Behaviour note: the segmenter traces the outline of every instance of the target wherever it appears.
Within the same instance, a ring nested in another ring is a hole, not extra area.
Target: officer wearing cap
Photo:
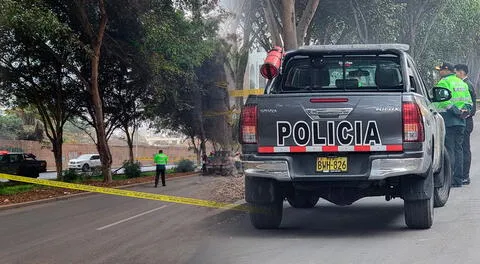
[[[454,66],[449,63],[445,62],[441,65],[434,68],[439,71],[441,79],[436,86],[448,89],[451,92],[452,98],[447,101],[435,103],[444,120],[446,129],[445,141],[445,145],[450,157],[453,173],[453,180],[452,187],[461,187],[463,178],[463,142],[466,123],[465,119],[469,114],[472,108],[472,100],[468,90],[468,85],[455,75]]]
[[[469,88],[469,92],[472,98],[473,107],[469,115],[466,119],[466,125],[463,144],[464,161],[463,172],[464,176],[462,184],[466,185],[470,184],[470,179],[469,174],[471,163],[470,135],[473,130],[473,117],[476,112],[476,93],[473,85],[468,76],[469,70],[467,65],[463,64],[456,64],[455,69],[456,75],[461,79],[467,84]]]

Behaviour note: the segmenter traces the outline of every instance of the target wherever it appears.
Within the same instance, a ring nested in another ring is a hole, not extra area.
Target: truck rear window
[[[392,55],[369,56],[337,56],[295,59],[291,60],[287,65],[287,70],[282,78],[281,85],[275,89],[276,93],[303,92],[325,92],[348,91],[403,91],[403,81],[399,57]]]

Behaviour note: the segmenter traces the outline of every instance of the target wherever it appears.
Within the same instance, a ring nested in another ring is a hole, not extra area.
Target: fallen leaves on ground
[[[237,201],[244,198],[244,176],[237,176],[235,177],[220,177],[215,181],[211,183],[211,193],[209,199],[219,202],[224,202],[229,203]]]

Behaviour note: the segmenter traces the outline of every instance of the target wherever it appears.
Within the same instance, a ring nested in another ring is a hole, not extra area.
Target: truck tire
[[[449,196],[451,186],[452,176],[451,165],[449,156],[448,151],[444,150],[442,167],[438,175],[436,176],[445,178],[444,179],[444,183],[442,187],[435,188],[434,191],[434,207],[442,207],[447,203]]]
[[[312,194],[297,194],[292,197],[287,197],[287,200],[292,207],[297,208],[314,208],[317,203],[319,199],[319,196]]]
[[[412,229],[427,229],[431,227],[433,223],[434,213],[434,199],[433,190],[430,190],[432,194],[430,198],[417,200],[404,200],[404,207],[405,221],[407,226]],[[430,168],[430,175],[424,181],[431,181],[422,183],[426,186],[430,186],[434,190],[433,177],[433,173]]]
[[[252,177],[245,177],[245,199],[250,207],[249,210],[250,219],[253,226],[258,229],[274,229],[278,228],[282,220],[284,196],[279,183],[272,179]]]
[[[249,203],[249,205],[251,210],[249,214],[250,216],[250,220],[253,226],[258,229],[277,229],[280,225],[282,219],[283,211],[283,199],[278,199],[272,203],[268,204],[261,204]]]
[[[88,164],[84,164],[82,167],[82,171],[84,172],[88,172],[90,170],[90,166]]]
[[[405,218],[406,224],[409,228],[414,229],[427,229],[431,227],[433,223],[433,217],[434,213],[433,204],[433,197],[425,200],[409,201],[404,201]]]

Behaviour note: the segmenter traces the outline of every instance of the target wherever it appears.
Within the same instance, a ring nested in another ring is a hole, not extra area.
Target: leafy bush
[[[129,161],[124,161],[123,166],[124,170],[124,174],[125,174],[127,178],[135,178],[140,176],[141,174],[141,167],[139,162],[137,161],[133,162]]]
[[[68,182],[75,182],[81,180],[82,176],[75,170],[68,169],[70,170],[63,171],[63,181]]]
[[[186,159],[182,159],[178,164],[176,168],[175,167],[175,172],[190,172],[194,171],[195,167],[194,162],[190,160]]]

